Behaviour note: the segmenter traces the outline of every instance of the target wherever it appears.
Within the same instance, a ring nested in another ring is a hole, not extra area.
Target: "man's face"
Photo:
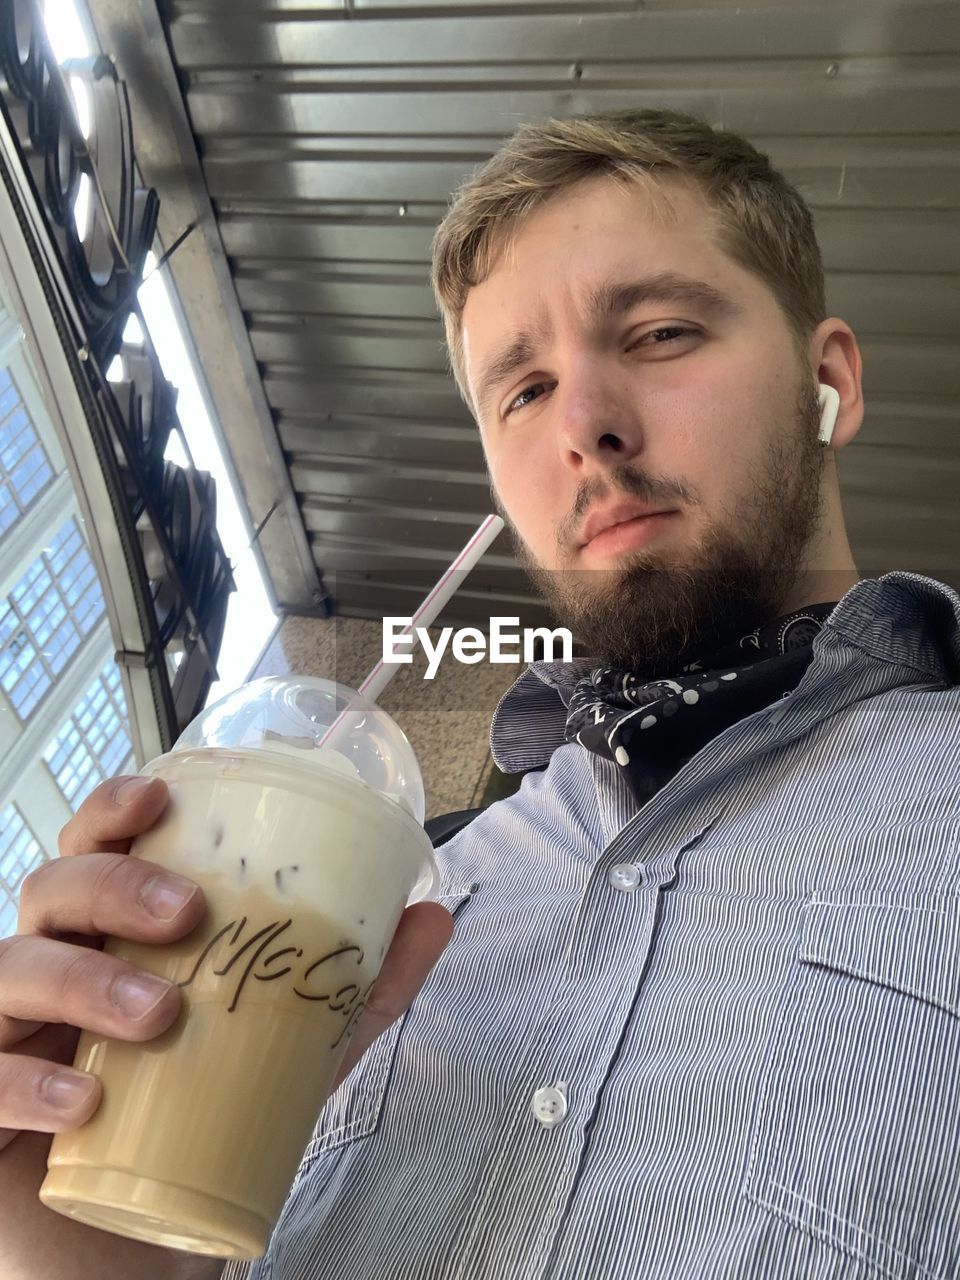
[[[716,247],[710,212],[697,192],[672,185],[667,213],[643,192],[599,177],[556,197],[524,222],[486,280],[469,291],[463,317],[464,359],[496,499],[512,530],[518,553],[547,602],[598,659],[662,676],[672,674],[704,650],[776,616],[795,586],[821,512],[822,453],[817,442],[818,407],[811,371],[802,367],[790,329],[770,290]]]

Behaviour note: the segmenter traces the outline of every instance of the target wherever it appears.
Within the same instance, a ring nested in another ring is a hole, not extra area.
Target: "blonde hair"
[[[536,207],[585,179],[606,175],[649,188],[680,182],[692,183],[704,196],[713,213],[718,246],[735,262],[767,284],[781,307],[802,355],[812,332],[826,316],[823,267],[810,210],[798,192],[751,143],[739,135],[714,128],[693,116],[665,110],[626,110],[567,120],[554,119],[522,125],[492,158],[459,186],[433,238],[431,282],[444,323],[451,369],[464,400],[472,408],[463,365],[462,315],[468,291],[488,277],[507,238]]]

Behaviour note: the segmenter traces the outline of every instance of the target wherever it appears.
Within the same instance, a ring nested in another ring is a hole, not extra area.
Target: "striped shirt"
[[[490,735],[496,760],[507,771],[546,765],[441,849],[445,903],[455,911],[455,937],[408,1015],[382,1037],[323,1110],[266,1256],[251,1268],[231,1263],[224,1276],[268,1280],[859,1280],[956,1280],[960,1264],[960,595],[927,577],[900,572],[861,581],[845,595],[814,642],[812,662],[794,693],[722,730],[640,809],[614,765],[561,738],[573,671],[561,664],[536,664],[503,696]]]

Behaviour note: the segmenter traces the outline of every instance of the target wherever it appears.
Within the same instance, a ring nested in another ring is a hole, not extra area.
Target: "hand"
[[[167,789],[160,779],[120,778],[104,783],[91,794],[59,835],[60,857],[36,869],[22,883],[17,936],[0,940],[0,1151],[22,1130],[52,1133],[78,1128],[97,1110],[102,1092],[97,1077],[70,1068],[80,1029],[140,1042],[158,1036],[174,1022],[182,1002],[178,988],[100,951],[104,934],[158,945],[182,938],[198,924],[207,908],[200,887],[145,860],[126,858],[133,837],[152,826],[167,806]]]
[[[60,834],[60,858],[31,873],[23,883],[17,937],[0,941],[0,1127],[0,1151],[22,1129],[50,1133],[78,1128],[98,1109],[101,1087],[96,1077],[57,1066],[72,1061],[80,1028],[137,1042],[154,1038],[170,1026],[180,1010],[180,990],[120,960],[100,953],[104,934],[159,945],[185,937],[201,920],[206,908],[201,888],[148,862],[126,857],[134,837],[151,828],[166,807],[168,790],[161,780],[118,778],[105,783],[91,794]],[[452,934],[452,916],[436,903],[420,903],[406,909],[366,1008],[354,1032],[335,1085],[340,1083],[375,1039],[409,1007]],[[123,1010],[121,999],[125,978],[153,984],[153,1005],[136,1017]],[[152,893],[160,900],[160,916],[148,908]],[[186,895],[173,915],[175,890]]]

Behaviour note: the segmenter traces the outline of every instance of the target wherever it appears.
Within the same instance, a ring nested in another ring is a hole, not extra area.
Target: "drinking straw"
[[[457,573],[465,575],[472,570],[503,528],[504,521],[498,516],[492,514],[487,516],[427,595],[410,621],[397,638],[401,640],[414,632],[417,627],[427,628],[432,624],[455,593],[459,585]],[[387,664],[381,658],[359,686],[359,693],[375,703],[397,671],[398,664]],[[319,744],[321,747],[328,743],[347,713],[348,707],[330,727]]]
[[[482,523],[427,595],[408,625],[397,638],[401,640],[411,634],[416,627],[429,628],[455,593],[459,585],[456,576],[458,572],[464,575],[471,571],[502,529],[504,520],[491,513]],[[359,686],[359,692],[371,701],[376,701],[396,672],[397,665],[384,663],[382,657]]]

